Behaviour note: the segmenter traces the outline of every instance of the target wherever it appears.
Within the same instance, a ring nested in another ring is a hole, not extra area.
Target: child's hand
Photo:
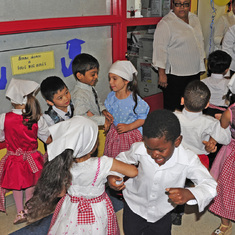
[[[190,190],[183,188],[167,188],[166,191],[168,194],[169,199],[175,204],[180,205],[182,205],[186,203],[186,202],[190,200],[195,199],[194,195],[192,194]]]
[[[129,129],[129,124],[119,123],[116,127],[117,131],[119,134],[127,132],[131,129]]]
[[[105,117],[106,118],[111,122],[109,123],[113,123],[113,117],[107,110],[103,110],[102,112]]]
[[[215,113],[215,118],[218,120],[220,120],[222,115],[222,113],[217,113],[216,115]]]
[[[117,191],[123,190],[125,187],[125,186],[124,182],[118,183],[118,185],[116,181],[121,181],[124,179],[118,176],[110,175],[106,178],[108,179],[108,183],[110,187],[111,188]]]
[[[111,122],[106,118],[105,117],[104,131],[107,133],[111,125]]]
[[[95,115],[90,111],[88,111],[87,114],[88,117],[91,117]]]
[[[217,148],[216,144],[218,143],[211,137],[210,137],[209,141],[203,141],[201,142],[205,145],[205,149],[208,153],[212,153],[216,152]]]

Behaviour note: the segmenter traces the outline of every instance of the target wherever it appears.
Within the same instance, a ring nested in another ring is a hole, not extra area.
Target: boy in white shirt
[[[116,190],[123,190],[123,195],[125,200],[124,207],[123,221],[124,231],[125,235],[151,235],[153,234],[170,235],[172,223],[170,213],[176,205],[181,205],[192,199],[196,199],[199,207],[199,211],[202,211],[216,195],[216,183],[207,170],[201,163],[196,154],[190,150],[186,150],[181,144],[182,139],[179,120],[171,111],[165,110],[156,110],[148,115],[143,126],[143,142],[134,143],[129,151],[120,153],[116,158],[124,162],[138,165],[138,176],[120,184],[115,183],[123,179],[120,176],[108,175],[109,185]],[[191,179],[196,186],[189,189],[184,189],[186,177]]]
[[[73,105],[71,101],[71,96],[69,91],[66,85],[62,79],[56,76],[50,76],[43,80],[40,86],[41,91],[42,95],[46,101],[49,106],[48,110],[43,114],[43,117],[46,121],[48,126],[51,126],[61,121],[67,120],[71,118],[73,115],[74,108]]]
[[[218,143],[225,145],[229,144],[231,140],[231,133],[229,128],[225,129],[221,127],[219,120],[216,119],[208,115],[205,115],[201,112],[208,107],[209,103],[210,95],[210,91],[204,83],[200,81],[193,81],[188,84],[185,89],[184,96],[181,100],[181,105],[184,105],[182,112],[178,111],[173,112],[179,119],[183,136],[182,145],[187,148],[195,152],[199,157],[203,165],[209,168],[209,162],[208,153],[205,148],[205,144],[209,141],[211,137]]]
[[[208,58],[208,64],[207,62],[208,69],[210,76],[202,80],[202,82],[206,84],[211,92],[211,96],[209,102],[210,103],[208,108],[203,111],[203,113],[214,117],[215,113],[221,113],[226,110],[228,104],[226,104],[226,99],[224,98],[228,91],[228,87],[227,86],[230,79],[229,79],[225,77],[229,70],[232,58],[229,54],[221,50],[218,50],[211,53]]]

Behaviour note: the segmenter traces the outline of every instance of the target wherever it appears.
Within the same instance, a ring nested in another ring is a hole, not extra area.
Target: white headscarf
[[[13,103],[23,105],[21,104],[26,104],[27,100],[27,95],[33,92],[36,92],[40,86],[39,84],[34,81],[28,80],[18,79],[12,78],[6,92],[6,97],[8,97],[11,101]]]
[[[228,87],[233,94],[235,94],[235,75],[234,73],[230,80],[228,84]]]
[[[48,157],[49,161],[53,160],[57,156],[67,149],[71,149],[74,150],[73,156],[76,158],[79,158],[91,152],[97,140],[98,132],[98,125],[90,119],[80,116],[75,116],[70,119],[58,123],[48,128],[52,137],[52,143],[48,145],[47,152],[48,150]]]
[[[109,73],[112,73],[117,75],[121,77],[126,80],[131,81],[133,80],[133,75],[134,73],[137,77],[138,72],[137,71],[133,65],[130,61],[115,61],[117,62],[113,63],[109,71]]]

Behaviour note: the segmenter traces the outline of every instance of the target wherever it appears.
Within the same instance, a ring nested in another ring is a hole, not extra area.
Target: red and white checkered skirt
[[[114,158],[121,152],[128,151],[133,143],[142,141],[142,135],[138,129],[135,129],[131,131],[124,133],[119,134],[116,129],[116,127],[112,124],[108,133],[107,134],[106,138],[105,143],[104,155]]]
[[[235,219],[235,166],[235,147],[234,145],[230,154],[225,161],[221,172],[219,176],[217,189],[218,195],[214,198],[213,202],[209,208],[210,211],[221,217],[223,217],[234,221]]]

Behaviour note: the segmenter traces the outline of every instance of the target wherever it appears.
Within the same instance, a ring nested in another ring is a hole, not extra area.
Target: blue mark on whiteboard
[[[7,82],[6,73],[6,67],[1,67],[1,71],[0,86],[0,90],[4,90],[6,86]]]
[[[61,60],[61,69],[64,76],[65,77],[67,77],[73,74],[72,71],[72,62],[75,57],[79,54],[81,54],[81,49],[82,51],[81,44],[85,43],[85,41],[78,39],[74,38],[76,39],[72,39],[68,41],[67,42],[67,46],[66,48],[68,51],[69,58],[71,59],[70,63],[68,67],[66,65],[65,57],[62,57]]]

